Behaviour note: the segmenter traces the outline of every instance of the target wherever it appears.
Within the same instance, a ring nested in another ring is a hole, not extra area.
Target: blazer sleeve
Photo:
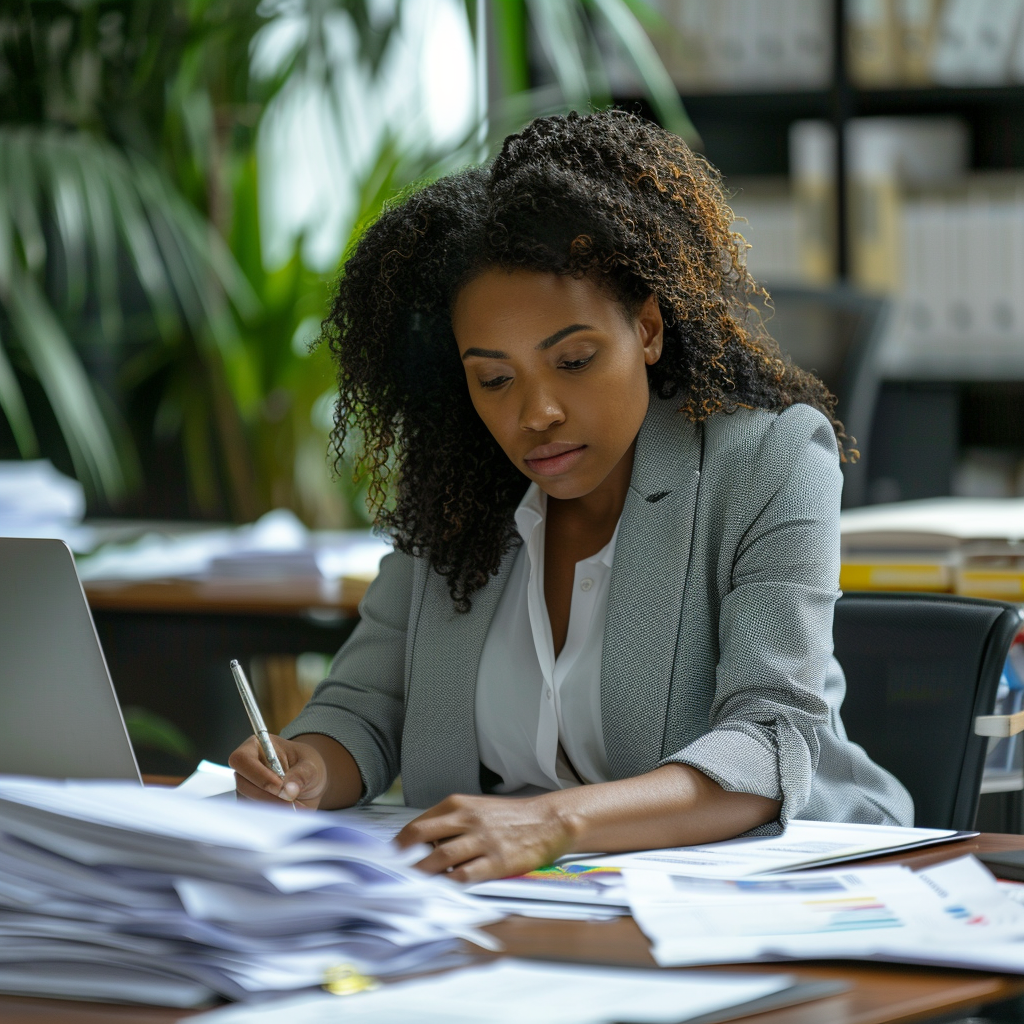
[[[289,739],[308,732],[328,736],[346,748],[357,763],[365,787],[360,803],[367,803],[388,789],[398,774],[404,713],[406,640],[413,583],[414,559],[395,551],[382,559],[378,576],[370,586],[360,606],[360,622],[334,659],[327,677],[319,685],[303,710],[280,734]]]
[[[754,831],[775,833],[806,805],[819,755],[818,728],[828,725],[829,707],[824,698],[826,674],[831,660],[833,606],[839,594],[839,513],[842,481],[834,432],[826,418],[806,405],[794,405],[773,419],[750,466],[750,477],[728,499],[734,510],[741,509],[746,521],[730,532],[736,538],[729,587],[721,600],[718,627],[719,653],[709,731],[663,761],[691,764],[728,790],[757,794],[783,802],[779,820]]]

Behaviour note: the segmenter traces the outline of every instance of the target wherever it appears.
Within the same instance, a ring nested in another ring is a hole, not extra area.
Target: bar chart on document
[[[872,890],[864,892],[852,891],[837,875],[823,874],[819,876],[782,879],[697,880],[669,875],[673,890],[693,896],[722,897],[723,902],[712,904],[712,912],[698,903],[691,908],[676,906],[680,928],[692,928],[694,934],[757,935],[788,933],[798,934],[833,933],[903,927],[901,919],[880,893]],[[740,902],[742,897],[774,897],[770,903]],[[735,898],[737,903],[726,902]]]

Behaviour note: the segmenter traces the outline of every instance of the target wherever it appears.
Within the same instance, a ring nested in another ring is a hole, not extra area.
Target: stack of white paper
[[[0,521],[80,521],[87,505],[82,484],[58,472],[49,460],[0,462]]]
[[[62,474],[47,460],[0,461],[0,537],[59,538],[75,547],[90,540],[91,531],[80,524],[87,505],[84,490],[79,482]]]
[[[189,1006],[220,996],[243,1001],[320,985],[330,973],[347,966],[367,975],[406,973],[437,966],[457,948],[460,937],[487,943],[475,926],[499,916],[472,901],[446,880],[424,876],[410,866],[425,850],[400,851],[343,815],[190,799],[171,790],[144,789],[128,783],[58,782],[0,778],[0,991]]]
[[[141,580],[155,578],[193,578],[212,579],[235,578],[316,578],[335,579],[351,575],[373,578],[381,558],[392,549],[389,542],[366,531],[309,531],[289,509],[275,509],[247,526],[150,533],[123,543],[106,543],[93,553],[78,559],[79,577],[84,581],[107,580]]]
[[[874,505],[843,511],[841,518],[842,543],[845,552],[905,551],[915,549],[930,551],[954,549],[970,541],[1024,541],[1024,499],[986,499],[947,497]]]
[[[653,955],[660,965],[729,963],[784,959],[874,959],[1024,973],[1024,907],[1003,893],[993,877],[975,858],[968,856],[915,873],[902,866],[855,868],[731,879],[694,877],[628,869],[623,872],[633,916],[652,944]]]

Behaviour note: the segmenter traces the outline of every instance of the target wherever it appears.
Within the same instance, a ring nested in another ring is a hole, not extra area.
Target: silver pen
[[[231,660],[230,668],[249,719],[254,733],[258,739],[268,766],[281,778],[285,778],[285,772],[276,753],[275,749],[269,738],[269,734],[243,669],[238,660]]]

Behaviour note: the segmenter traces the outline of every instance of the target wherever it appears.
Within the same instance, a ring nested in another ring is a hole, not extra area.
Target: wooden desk
[[[861,963],[828,961],[749,965],[709,969],[788,973],[807,981],[838,978],[852,986],[846,993],[793,1008],[742,1018],[751,1024],[885,1024],[889,1022],[922,1021],[956,1011],[966,1016],[972,1009],[1024,994],[1024,977],[988,974],[982,972]],[[631,918],[621,918],[606,922],[549,921],[512,917],[487,929],[504,941],[508,955],[601,964],[653,967],[646,940]],[[167,1024],[189,1014],[183,1011],[158,1008],[125,1007],[0,996],[0,1021],[11,1024]],[[966,854],[1024,848],[1024,836],[987,834],[977,839],[879,859],[877,863],[904,863],[917,868]]]

